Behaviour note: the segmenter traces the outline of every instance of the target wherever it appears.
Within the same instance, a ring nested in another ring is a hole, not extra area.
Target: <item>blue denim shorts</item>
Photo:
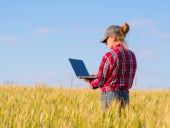
[[[114,91],[112,92],[103,92],[101,93],[101,97],[102,109],[105,110],[109,108],[110,104],[114,101],[119,102],[120,103],[120,107],[125,107],[127,103],[128,105],[129,103],[129,93],[127,92],[120,92]]]

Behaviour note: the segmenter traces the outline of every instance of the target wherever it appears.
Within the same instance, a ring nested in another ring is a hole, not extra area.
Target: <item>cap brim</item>
[[[105,37],[101,39],[100,42],[102,43],[106,43],[107,37]]]

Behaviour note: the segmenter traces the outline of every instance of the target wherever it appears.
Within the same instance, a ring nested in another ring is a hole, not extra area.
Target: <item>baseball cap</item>
[[[108,27],[105,32],[104,37],[99,41],[102,43],[106,43],[106,41],[108,37],[113,35],[120,36],[120,30],[119,32],[120,26],[114,25],[112,25]]]

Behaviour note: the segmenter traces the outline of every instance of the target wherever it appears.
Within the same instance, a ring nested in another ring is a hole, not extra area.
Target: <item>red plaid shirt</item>
[[[102,92],[112,91],[116,91],[123,92],[121,91],[128,92],[129,92],[129,90],[132,86],[136,70],[137,66],[136,58],[134,53],[130,50],[128,50],[124,49],[120,44],[118,45],[117,45],[103,56],[102,61],[99,68],[98,75],[97,73],[98,77],[96,79],[92,80],[89,82],[92,89],[95,89],[100,87]]]

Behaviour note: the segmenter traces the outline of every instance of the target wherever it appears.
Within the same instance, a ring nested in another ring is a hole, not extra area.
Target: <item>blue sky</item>
[[[52,1],[38,0],[36,1],[30,0],[26,2],[20,0],[12,1],[6,0],[8,1],[1,1],[0,8],[0,14],[1,18],[0,25],[0,59],[1,63],[0,72],[0,84],[8,83],[12,83],[20,85],[24,85],[47,84],[50,86],[84,87],[88,87],[88,84],[76,78],[74,73],[69,63],[68,58],[72,57],[73,58],[83,59],[90,73],[96,73],[102,57],[109,49],[98,41],[102,38],[106,28],[111,25],[121,25],[125,22],[129,23],[130,27],[130,30],[126,38],[129,48],[135,52],[138,63],[138,67],[133,89],[164,89],[170,87],[170,73],[169,69],[170,61],[169,53],[170,43],[170,11],[169,9],[170,1],[166,0],[159,1],[147,0],[139,1],[131,0],[127,1],[119,0],[120,1],[111,0],[99,1],[95,0],[77,1],[79,0],[68,1],[50,0]]]

